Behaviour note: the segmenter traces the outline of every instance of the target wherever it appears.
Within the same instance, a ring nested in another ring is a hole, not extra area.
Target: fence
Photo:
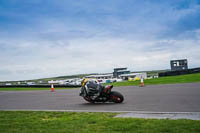
[[[52,86],[50,84],[46,84],[44,85],[0,85],[0,88],[10,88],[14,87],[19,88],[49,88]],[[61,88],[71,88],[82,87],[79,85],[54,85],[54,87]]]
[[[183,70],[171,71],[159,73],[159,77],[170,76],[182,75],[186,74],[199,73],[200,73],[200,68],[195,68],[191,69]]]

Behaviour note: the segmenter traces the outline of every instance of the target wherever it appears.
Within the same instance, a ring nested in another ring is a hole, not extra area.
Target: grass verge
[[[183,83],[187,83],[200,82],[200,73],[195,73],[197,74],[191,74],[176,76],[171,76],[163,77],[152,79],[148,79],[144,80],[145,85],[149,85],[162,84],[168,84]],[[120,82],[108,83],[111,84],[115,86],[138,86],[140,85],[140,81],[127,81],[123,82]]]
[[[9,87],[7,88],[0,88],[0,91],[26,91],[39,90],[51,90],[51,88],[34,88],[30,87],[29,89],[29,87],[25,88],[20,88],[16,87],[16,88]],[[77,89],[75,88],[55,88],[55,90],[60,89]],[[79,88],[80,90],[80,87]]]
[[[117,113],[86,113],[64,112],[49,112],[19,111],[0,111],[0,132],[5,133],[26,133],[37,132],[60,133],[101,133],[119,133],[123,132],[130,133],[171,133],[200,133],[200,121],[188,120],[183,119],[181,120],[173,120],[165,119],[161,120],[151,119],[145,119],[123,118],[113,118]]]

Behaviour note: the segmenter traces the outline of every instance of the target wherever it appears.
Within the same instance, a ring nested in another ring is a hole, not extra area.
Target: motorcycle
[[[88,89],[85,85],[87,81],[86,79],[86,81],[82,81],[82,85],[81,88],[80,93],[79,95],[81,96],[87,101],[91,103],[101,102],[102,103],[107,102],[122,103],[124,99],[123,95],[119,92],[115,91],[112,91],[113,85],[102,86],[102,84],[100,90],[102,91],[98,92],[100,91],[95,89],[90,88]]]

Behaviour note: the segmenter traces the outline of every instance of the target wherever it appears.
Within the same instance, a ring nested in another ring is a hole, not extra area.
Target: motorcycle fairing
[[[105,88],[103,92],[107,94],[109,94],[110,93],[112,88],[113,88],[113,85],[107,85],[109,86],[105,86]]]

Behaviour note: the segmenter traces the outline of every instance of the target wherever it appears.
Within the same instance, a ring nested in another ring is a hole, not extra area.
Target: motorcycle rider
[[[103,89],[103,87],[97,80],[85,78],[86,79],[83,79],[81,83],[83,88],[84,86],[85,87],[88,94],[92,96],[91,97],[93,100],[100,95]],[[83,94],[83,90],[82,88],[82,92],[79,94],[82,95]]]

